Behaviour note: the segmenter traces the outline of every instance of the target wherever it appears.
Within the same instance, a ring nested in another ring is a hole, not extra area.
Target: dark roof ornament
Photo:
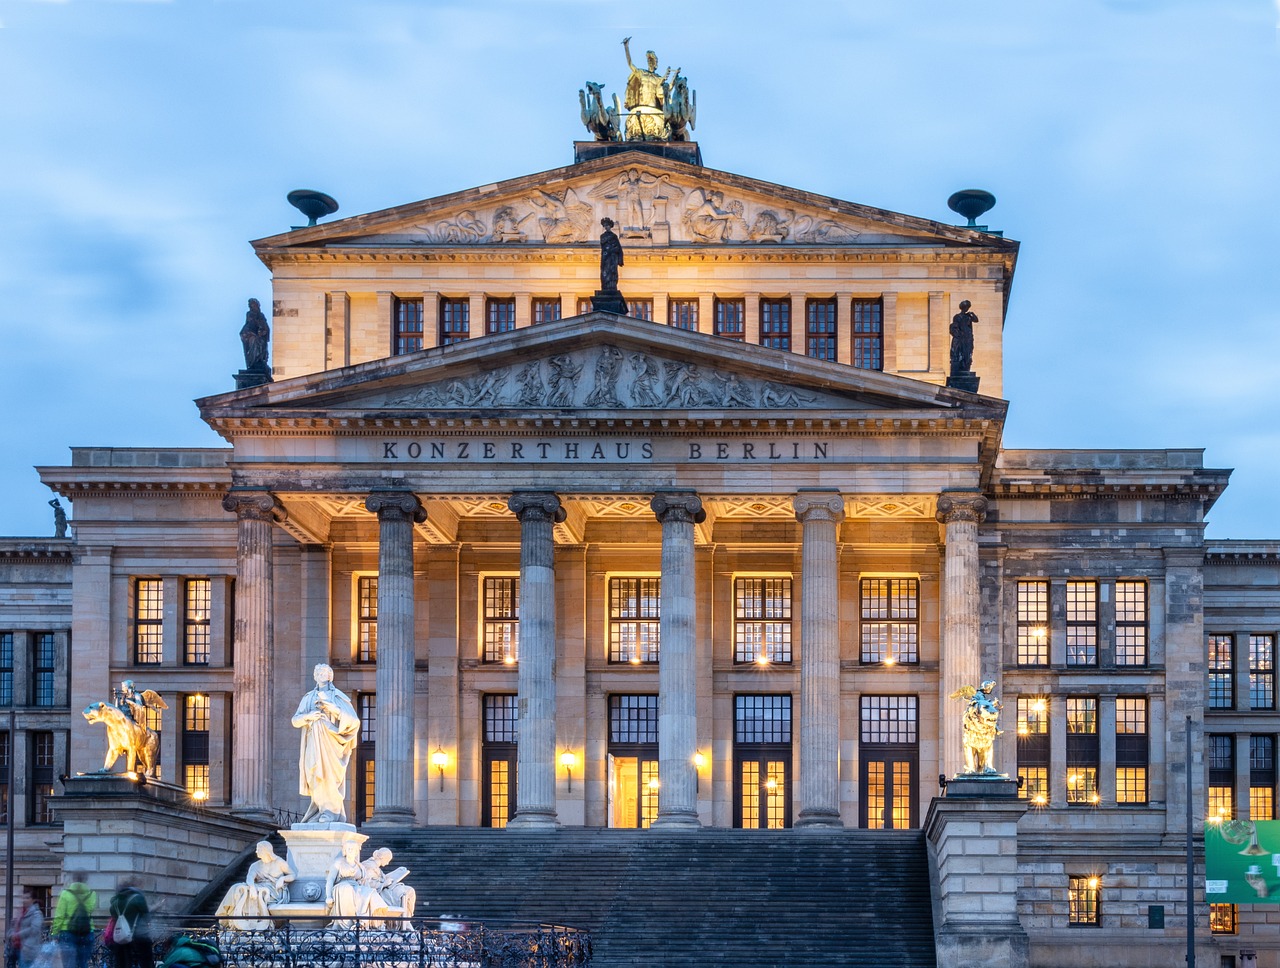
[[[956,192],[949,197],[947,204],[950,209],[968,220],[966,227],[985,232],[987,226],[976,225],[976,219],[995,206],[996,200],[994,195],[984,190],[976,189],[969,189]]]
[[[618,269],[625,262],[622,246],[618,237],[613,231],[614,221],[607,217],[600,220],[603,230],[600,237],[600,280],[601,288],[592,297],[592,311],[604,311],[626,316],[628,310],[626,301],[618,289]]]
[[[316,225],[318,219],[334,213],[339,207],[337,201],[327,194],[312,190],[301,189],[288,192],[287,201],[309,219],[308,227]]]

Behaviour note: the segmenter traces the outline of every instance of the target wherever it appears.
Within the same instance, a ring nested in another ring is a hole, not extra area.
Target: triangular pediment
[[[608,157],[261,239],[253,244],[265,260],[281,252],[483,245],[528,246],[595,244],[601,218],[612,217],[625,247],[733,245],[744,246],[923,246],[1016,249],[1018,244],[992,235],[815,194],[743,176],[629,150]]]

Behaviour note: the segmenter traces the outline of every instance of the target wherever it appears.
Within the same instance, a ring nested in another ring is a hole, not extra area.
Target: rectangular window
[[[439,323],[439,345],[448,345],[469,339],[470,335],[470,323],[469,318],[470,304],[468,299],[460,299],[442,298],[440,302]]]
[[[393,304],[393,355],[402,355],[422,350],[424,342],[424,303],[422,298],[411,298],[407,299],[395,298]]]
[[[735,742],[754,744],[783,744],[791,742],[791,696],[786,694],[773,695],[735,695]]]
[[[1235,752],[1235,737],[1230,734],[1207,734],[1206,739],[1206,748],[1208,771],[1208,790],[1207,819],[1212,823],[1234,818]]]
[[[1070,666],[1096,666],[1098,662],[1097,643],[1098,624],[1097,585],[1096,581],[1071,581],[1066,584],[1066,664]]]
[[[714,303],[715,316],[714,323],[714,335],[739,340],[745,339],[745,301],[740,299],[716,299]]]
[[[54,822],[49,803],[54,794],[55,762],[53,732],[30,732],[30,743],[28,777],[28,787],[30,791],[28,814],[30,825],[44,825]]]
[[[882,664],[918,663],[918,640],[919,634],[918,611],[918,580],[913,578],[864,578],[861,582],[861,662]]]
[[[792,583],[789,577],[773,578],[735,578],[735,662],[766,665],[772,662],[791,663],[791,607]]]
[[[1097,784],[1097,778],[1100,752],[1097,725],[1097,697],[1068,697],[1066,701],[1067,723],[1067,804],[1096,805],[1100,800]]]
[[[1232,709],[1234,705],[1233,635],[1211,634],[1208,638],[1208,709]]]
[[[1216,903],[1209,905],[1211,934],[1236,934],[1238,930],[1238,923],[1237,906],[1233,904]]]
[[[483,661],[511,665],[518,663],[519,641],[519,578],[512,576],[491,576],[485,578],[483,584]]]
[[[372,816],[376,805],[376,748],[377,726],[377,702],[375,693],[358,693],[356,697],[356,710],[361,722],[356,751],[356,810],[361,823],[367,822]]]
[[[885,696],[865,695],[860,699],[860,741],[865,744],[916,744],[918,739],[918,696],[889,695]]]
[[[210,660],[211,579],[205,578],[189,579],[185,580],[184,597],[183,639],[184,663],[190,665],[207,665]]]
[[[806,354],[814,358],[834,361],[837,357],[837,304],[835,299],[815,299],[806,301]]]
[[[1116,699],[1116,772],[1115,791],[1117,804],[1146,804],[1148,797],[1147,787],[1148,765],[1148,711],[1146,698],[1120,697]]]
[[[784,351],[790,351],[792,335],[791,318],[791,299],[760,299],[760,345]]]
[[[697,331],[699,327],[699,301],[695,299],[670,299],[668,305],[669,325],[674,328],[692,331]]]
[[[1117,666],[1145,666],[1148,661],[1148,605],[1147,584],[1142,581],[1117,581],[1115,585],[1116,601],[1116,638],[1115,659]]]
[[[182,759],[184,775],[184,787],[193,800],[207,800],[209,796],[210,736],[210,700],[207,695],[193,694],[183,698]]]
[[[652,321],[653,317],[653,299],[635,299],[633,300],[627,300],[627,315],[632,318],[647,321]]]
[[[492,335],[512,331],[516,328],[515,317],[515,302],[514,298],[506,299],[491,298],[486,300],[486,335]]]
[[[1018,776],[1021,781],[1018,795],[1035,806],[1046,806],[1049,799],[1049,786],[1050,744],[1048,702],[1044,697],[1029,696],[1018,698],[1016,727],[1017,741],[1017,764]]]
[[[531,307],[533,325],[560,320],[562,316],[562,303],[559,297],[553,298],[533,298]]]
[[[609,636],[609,661],[636,664],[658,662],[660,645],[660,577],[614,577],[609,580],[610,619]]]
[[[854,299],[852,305],[853,367],[874,370],[883,370],[883,316],[881,300]]]
[[[1269,634],[1250,634],[1249,639],[1249,674],[1250,708],[1256,710],[1270,710],[1276,707],[1275,698],[1274,636]]]
[[[160,664],[163,654],[163,582],[158,579],[135,579],[134,621],[135,644],[134,659],[136,664]]]
[[[914,825],[916,809],[916,775],[918,771],[918,698],[914,696],[889,695],[885,696],[864,695],[860,699],[860,723],[859,746],[863,800],[860,823],[865,829],[905,829]]]
[[[11,737],[8,731],[0,732],[0,824],[7,824],[9,800],[11,760]]]
[[[12,632],[0,632],[0,706],[10,706],[14,704],[14,636]]]
[[[376,663],[377,658],[378,586],[378,576],[357,576],[357,632],[356,655],[357,663]]]
[[[1078,876],[1069,876],[1068,892],[1069,912],[1068,922],[1072,926],[1091,926],[1095,927],[1100,925],[1100,904],[1099,897],[1100,881],[1096,875]]]
[[[1250,820],[1275,820],[1276,757],[1275,750],[1275,735],[1253,735],[1250,739]]]
[[[610,717],[610,742],[618,744],[656,744],[658,740],[658,697],[654,695],[613,695],[609,697]]]
[[[35,632],[31,637],[32,669],[32,705],[40,707],[50,707],[55,705],[55,668],[56,656],[54,634],[49,632]]]
[[[482,759],[483,763],[481,824],[486,827],[503,828],[516,812],[518,721],[518,698],[514,695],[494,694],[483,696],[483,732]]]
[[[579,297],[577,300],[577,314],[580,315],[591,312],[593,308],[592,303],[592,299],[589,297]]]
[[[1037,580],[1017,581],[1016,590],[1017,664],[1023,666],[1048,665],[1050,655],[1049,582]]]
[[[155,706],[147,705],[144,712],[144,724],[156,734],[158,746],[154,762],[154,774],[156,779],[163,779],[162,757],[163,743],[163,723],[162,710]]]

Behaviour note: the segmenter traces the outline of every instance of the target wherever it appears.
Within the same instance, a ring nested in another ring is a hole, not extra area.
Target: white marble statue
[[[385,871],[393,856],[390,849],[384,847],[374,850],[369,859],[363,861],[364,883],[375,891],[376,897],[370,899],[373,903],[371,914],[395,918],[413,916],[417,904],[416,890],[404,882],[410,871],[402,866],[392,871]]]
[[[263,841],[257,844],[257,860],[249,867],[244,883],[233,885],[216,911],[216,917],[228,919],[227,924],[231,929],[248,931],[267,930],[272,926],[270,905],[287,902],[289,898],[288,884],[295,879],[295,874],[286,861],[278,856],[269,842]]]
[[[292,720],[292,725],[301,730],[300,769],[300,793],[312,799],[303,819],[303,823],[346,822],[345,791],[348,765],[358,739],[360,721],[349,698],[333,685],[333,669],[326,664],[316,664],[313,674],[316,686],[303,697]]]
[[[365,869],[360,860],[360,841],[354,837],[349,837],[342,843],[342,852],[332,863],[326,878],[324,899],[336,926],[348,926],[350,918],[364,918],[370,916],[381,901],[374,887],[367,883]]]

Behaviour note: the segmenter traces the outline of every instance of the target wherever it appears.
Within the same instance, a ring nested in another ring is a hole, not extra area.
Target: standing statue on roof
[[[658,72],[659,61],[656,53],[651,50],[646,53],[647,69],[638,67],[633,63],[629,48],[630,36],[622,41],[630,72],[625,88],[624,106],[628,111],[625,133],[627,141],[670,141],[670,131],[664,111],[668,83],[673,72],[670,68],[662,76]],[[673,71],[679,76],[679,67]]]
[[[624,263],[623,249],[618,237],[613,231],[614,221],[607,217],[600,220],[603,230],[600,237],[600,288],[602,292],[616,292],[618,288],[618,270]]]

